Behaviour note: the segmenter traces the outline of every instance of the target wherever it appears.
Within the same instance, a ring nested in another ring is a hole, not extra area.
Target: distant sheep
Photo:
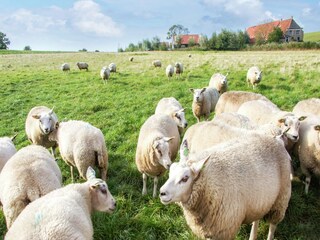
[[[209,83],[209,87],[210,87],[214,88],[218,90],[219,94],[221,94],[227,91],[228,85],[228,81],[227,79],[228,73],[225,75],[224,75],[220,73],[217,73],[213,75],[212,76]]]
[[[91,215],[93,211],[97,211],[109,213],[113,213],[116,207],[116,203],[108,188],[107,184],[102,180],[95,177],[95,171],[90,167],[87,172],[87,182],[79,184],[71,184],[56,190],[48,194],[29,204],[16,220],[5,236],[5,240],[46,239],[79,239],[93,240],[93,229]]]
[[[17,217],[26,206],[31,202],[58,188],[60,188],[62,184],[62,178],[60,170],[55,160],[49,152],[44,147],[36,145],[30,145],[21,149],[14,155],[10,159],[3,168],[0,175],[0,201],[3,206],[3,210],[6,220],[7,228],[9,228]]]
[[[166,72],[165,70],[166,74],[166,75],[168,78],[169,79],[173,76],[174,70],[174,68],[171,64],[166,67]]]
[[[112,72],[116,73],[117,72],[117,68],[115,63],[110,63],[109,66],[110,74]]]
[[[108,67],[104,66],[100,71],[100,76],[104,82],[105,83],[107,83],[108,78],[109,80],[110,74],[110,69]]]
[[[88,70],[89,65],[87,63],[83,62],[77,62],[77,65],[80,71],[81,70],[86,69],[87,72]]]
[[[317,116],[320,117],[320,98],[311,98],[309,99],[301,100],[294,106],[293,111],[295,114],[304,115],[312,114]]]
[[[154,67],[161,67],[161,65],[162,65],[160,60],[154,60],[152,63]]]
[[[176,62],[175,65],[175,69],[176,77],[177,75],[180,79],[180,75],[182,75],[184,70],[183,65],[182,63],[178,62]]]
[[[134,58],[135,57],[130,57],[129,60],[131,62],[133,62]]]
[[[143,188],[142,193],[143,195],[147,194],[147,175],[154,178],[153,198],[157,196],[157,190],[158,178],[163,175],[170,166],[172,162],[175,158],[179,148],[179,143],[180,137],[176,123],[168,115],[162,114],[154,114],[148,118],[142,126],[140,130],[137,146],[135,162],[140,173],[142,173],[143,179]]]
[[[11,138],[7,137],[0,137],[0,174],[2,170],[2,169],[6,163],[17,151],[13,141],[16,136],[15,136]]]
[[[198,122],[200,122],[200,117],[203,116],[205,120],[208,120],[210,113],[214,111],[220,95],[219,94],[217,90],[213,88],[207,87],[208,88],[196,89],[191,88],[190,90],[193,94],[193,99],[192,108],[193,114],[197,119]]]
[[[54,113],[53,109],[49,109],[48,107],[42,106],[36,106],[30,110],[27,116],[25,126],[26,135],[31,143],[43,146],[47,148],[52,148],[52,153],[55,157],[55,148],[57,147],[57,143],[48,139],[49,134],[54,131],[58,122],[58,116]]]
[[[249,85],[250,83],[253,87],[253,89],[261,82],[262,78],[262,71],[260,71],[260,69],[256,66],[254,66],[250,68],[249,69],[247,73],[247,78],[246,76],[248,87]]]
[[[61,65],[61,70],[65,72],[66,71],[70,71],[70,65],[67,63],[65,63]]]
[[[207,150],[188,156],[188,149],[185,150],[187,161],[180,161],[171,165],[168,179],[160,189],[160,199],[163,204],[178,203],[182,208],[187,223],[195,235],[203,239],[234,239],[242,224],[254,223],[251,229],[250,239],[256,239],[259,219],[265,218],[270,223],[268,236],[269,240],[273,239],[277,224],[284,218],[291,194],[290,165],[291,159],[282,144],[270,137],[259,134],[244,138],[247,140],[236,139],[217,145]]]

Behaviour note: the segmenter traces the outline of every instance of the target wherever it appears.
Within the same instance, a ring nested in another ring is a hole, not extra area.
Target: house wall
[[[285,40],[286,42],[297,41],[303,41],[303,31],[300,27],[300,29],[291,29],[289,28],[285,33]]]

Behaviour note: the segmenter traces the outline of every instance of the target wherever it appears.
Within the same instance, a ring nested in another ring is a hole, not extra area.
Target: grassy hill
[[[299,100],[319,96],[320,83],[319,78],[320,64],[318,51],[294,51],[278,52],[274,51],[262,52],[192,52],[192,57],[188,57],[190,52],[170,52],[128,53],[69,53],[5,54],[0,55],[0,94],[1,98],[0,111],[0,136],[11,136],[15,133],[19,133],[15,142],[17,148],[19,149],[29,144],[24,131],[25,118],[32,107],[42,105],[53,107],[61,122],[72,119],[86,121],[101,129],[105,137],[109,155],[108,183],[109,189],[117,201],[117,210],[111,215],[100,213],[93,214],[94,240],[115,239],[142,239],[146,240],[161,239],[197,240],[187,225],[180,207],[174,204],[164,206],[158,198],[152,198],[152,179],[148,179],[148,193],[145,197],[141,195],[142,177],[135,166],[135,152],[140,127],[153,112],[160,98],[174,96],[186,109],[186,117],[190,126],[196,122],[191,110],[192,96],[188,88],[200,88],[208,85],[211,75],[216,72],[229,73],[229,90],[238,90],[253,91],[246,83],[246,73],[249,66],[258,65],[263,71],[262,83],[254,91],[263,94],[284,110],[290,111]],[[303,178],[295,177],[292,187],[292,196],[285,218],[277,227],[275,238],[279,240],[307,240],[319,239],[320,233],[320,188],[316,178],[312,178],[308,197],[304,193]],[[185,71],[180,80],[174,77],[169,81],[165,75],[165,66],[181,60],[185,67]],[[118,72],[112,75],[107,84],[103,83],[99,76],[100,68],[112,62],[116,63]],[[62,172],[64,185],[71,183],[70,170],[59,156],[58,163]],[[238,233],[237,240],[249,239],[250,225],[243,225]],[[266,239],[268,232],[268,224],[261,220],[259,228],[259,239]],[[0,240],[6,231],[5,219],[0,209]],[[75,64],[79,61],[86,61],[89,65],[89,71],[79,71]],[[67,61],[71,66],[71,70],[68,74],[61,71],[60,65]],[[162,68],[154,68],[151,63],[156,59],[162,60]],[[167,180],[167,172],[159,181],[159,188]],[[297,170],[299,164],[294,160],[294,166]],[[134,62],[129,61],[130,56],[134,56]],[[76,178],[76,182],[82,182],[82,179]]]
[[[305,43],[307,41],[316,42],[320,42],[320,31],[318,32],[316,32],[304,33],[304,39]]]

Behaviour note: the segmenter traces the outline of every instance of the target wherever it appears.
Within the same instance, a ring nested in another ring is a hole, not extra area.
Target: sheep
[[[291,194],[290,165],[290,157],[281,143],[268,136],[257,134],[246,138],[246,141],[235,139],[215,146],[205,151],[194,154],[188,155],[188,150],[184,151],[187,155],[186,160],[171,164],[169,172],[169,178],[160,189],[160,200],[165,205],[176,202],[182,207],[186,221],[194,234],[201,238],[226,240],[235,238],[241,224],[253,223],[249,239],[256,239],[259,220],[264,217],[270,224],[269,228],[268,239],[273,239],[276,226],[284,217]]]
[[[154,114],[147,119],[142,126],[140,130],[137,146],[136,153],[135,161],[139,172],[142,173],[143,181],[143,186],[142,195],[147,195],[147,175],[154,178],[153,197],[156,197],[157,191],[158,178],[164,174],[171,164],[175,158],[178,151],[179,146],[179,142],[180,136],[176,124],[172,118],[167,115],[163,114]]]
[[[310,114],[317,115],[319,118],[320,116],[320,98],[309,98],[311,99],[306,99],[298,102],[294,107],[293,109],[293,113],[303,115],[307,114],[306,115]]]
[[[154,60],[152,63],[152,64],[154,67],[158,67],[161,68],[161,64],[162,65],[160,60]]]
[[[116,73],[116,70],[117,68],[115,63],[110,63],[109,66],[110,74],[112,72]]]
[[[225,112],[227,113],[222,113],[214,116],[213,120],[212,121],[219,123],[219,122],[235,127],[251,130],[256,129],[258,126],[251,121],[250,120],[249,118],[245,116],[235,112]]]
[[[193,94],[193,99],[192,108],[193,114],[197,119],[198,122],[200,122],[200,117],[203,116],[205,120],[208,120],[210,113],[214,111],[220,95],[216,89],[208,87],[205,87],[201,89],[196,89],[190,88],[190,90]]]
[[[79,69],[79,70],[86,69],[87,72],[88,70],[89,65],[85,62],[77,62],[76,66],[77,65]]]
[[[44,147],[36,145],[30,145],[21,149],[9,159],[3,168],[0,175],[0,202],[2,203],[4,215],[6,219],[7,228],[9,229],[12,224],[25,207],[31,202],[58,188],[60,188],[62,184],[62,178],[60,170],[55,160],[49,152]]]
[[[92,211],[97,211],[109,213],[113,213],[116,207],[116,202],[111,194],[105,181],[95,177],[95,173],[93,169],[89,167],[87,174],[87,182],[75,184],[70,184],[62,188],[56,190],[44,196],[29,204],[16,220],[5,236],[5,240],[18,240],[29,239],[33,240],[40,239],[80,239],[93,240],[93,226],[91,218]]]
[[[86,173],[89,166],[94,167],[96,163],[100,171],[100,175],[103,180],[106,180],[106,177],[108,165],[108,155],[105,142],[104,136],[100,129],[97,128],[86,122],[74,120],[72,120],[65,122],[61,122],[58,126],[55,131],[50,134],[49,138],[57,142],[59,146],[60,153],[62,158],[70,167],[72,182],[74,182],[73,167],[76,167],[81,177],[85,179]]]
[[[220,73],[213,74],[209,82],[209,87],[210,87],[214,88],[218,90],[219,94],[221,94],[227,91],[228,85],[228,81],[227,79],[228,73],[225,75],[224,75]]]
[[[7,137],[1,137],[0,140],[0,174],[2,169],[6,163],[17,151],[15,146],[13,142],[14,138],[18,135],[15,135],[15,136],[11,138]]]
[[[222,94],[219,99],[216,106],[215,113],[217,115],[223,112],[237,112],[239,108],[243,103],[248,101],[261,99],[267,101],[271,102],[269,99],[264,96],[260,94],[250,92],[242,91],[229,91]]]
[[[167,78],[168,76],[168,80],[173,76],[174,70],[174,68],[171,64],[166,67],[166,71],[165,71]]]
[[[176,62],[175,65],[175,69],[176,77],[177,75],[180,79],[180,74],[181,76],[184,70],[183,65],[183,64],[179,62]]]
[[[54,130],[58,122],[58,118],[54,111],[45,106],[36,106],[30,110],[27,116],[25,124],[25,129],[27,137],[31,143],[43,146],[47,148],[51,148],[53,156],[56,156],[55,152],[56,146],[57,148],[57,143],[48,139],[49,134]]]
[[[295,142],[297,142],[299,138],[299,130],[300,122],[304,120],[307,117],[305,116],[296,117],[292,112],[283,111],[274,104],[263,100],[252,100],[254,101],[249,101],[242,104],[238,110],[238,113],[247,116],[250,120],[259,125],[270,123],[274,124],[278,126],[283,130],[289,128],[289,129],[285,134],[288,138],[288,143],[287,150],[291,151]]]
[[[129,59],[130,62],[133,62],[134,58],[134,57],[131,56]]]
[[[178,128],[180,134],[182,134],[184,129],[187,128],[188,124],[185,118],[185,110],[181,105],[178,100],[177,101],[174,97],[171,97],[167,98],[162,98],[158,103],[155,110],[155,114],[165,114],[170,116],[175,122]]]
[[[61,69],[63,72],[70,71],[70,65],[68,63],[64,63],[61,65]]]
[[[256,66],[254,66],[250,68],[249,69],[247,73],[247,78],[246,76],[248,87],[251,84],[253,87],[253,89],[261,82],[262,78],[262,71],[260,71],[260,69]]]
[[[308,194],[310,184],[311,180],[311,174],[316,174],[314,175],[320,176],[320,117],[316,116],[308,116],[306,120],[302,122],[299,131],[299,141],[295,144],[293,153],[299,159],[302,172],[306,176],[305,183],[305,193]]]
[[[109,80],[110,74],[110,69],[108,67],[104,66],[100,71],[100,76],[105,84],[106,83],[107,83],[108,78]]]

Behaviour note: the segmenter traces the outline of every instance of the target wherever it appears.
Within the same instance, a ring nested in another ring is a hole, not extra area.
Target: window
[[[292,30],[289,30],[289,34],[292,35]]]
[[[300,34],[300,30],[296,30],[296,34]]]

